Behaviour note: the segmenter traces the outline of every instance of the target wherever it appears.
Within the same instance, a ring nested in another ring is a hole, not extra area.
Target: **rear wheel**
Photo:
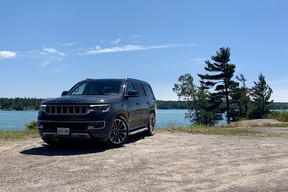
[[[156,126],[156,117],[154,113],[151,113],[149,119],[148,126],[147,135],[151,136],[154,135]]]
[[[128,128],[126,121],[123,117],[120,116],[115,118],[112,124],[112,128],[110,136],[107,142],[112,147],[119,147],[125,144],[128,138],[129,131]]]

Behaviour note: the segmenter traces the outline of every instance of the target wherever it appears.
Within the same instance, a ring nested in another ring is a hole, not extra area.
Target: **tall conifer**
[[[204,61],[207,65],[204,69],[209,73],[203,74],[197,74],[201,78],[200,82],[206,89],[210,89],[214,88],[214,92],[213,92],[211,100],[217,100],[218,106],[214,106],[215,108],[219,107],[219,113],[226,112],[227,118],[227,123],[229,124],[231,119],[230,108],[230,94],[232,94],[232,89],[240,85],[238,83],[232,80],[235,70],[236,66],[230,63],[230,48],[222,47],[217,51],[215,56],[211,56],[212,61],[208,60]],[[221,107],[221,102],[219,102],[219,99],[225,103],[225,107]]]

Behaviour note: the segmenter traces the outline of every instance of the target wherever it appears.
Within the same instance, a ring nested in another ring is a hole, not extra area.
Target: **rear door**
[[[139,97],[128,97],[127,99],[129,104],[128,104],[129,109],[128,116],[129,114],[129,119],[127,123],[129,124],[129,129],[134,128],[139,126],[139,119],[138,121],[140,114],[140,108]],[[132,82],[127,82],[126,85],[125,92],[128,93],[130,91],[136,90]]]
[[[149,107],[148,102],[144,88],[142,83],[138,82],[133,82],[135,88],[138,92],[139,94],[138,100],[140,108],[139,115],[139,120],[138,118],[139,124],[137,125],[142,126],[147,126],[149,115]]]

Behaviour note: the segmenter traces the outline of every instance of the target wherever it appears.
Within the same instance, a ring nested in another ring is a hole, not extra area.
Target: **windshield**
[[[123,85],[122,87],[123,80],[90,80],[88,81],[83,81],[77,84],[69,91],[68,95],[118,95],[121,93],[122,89]]]

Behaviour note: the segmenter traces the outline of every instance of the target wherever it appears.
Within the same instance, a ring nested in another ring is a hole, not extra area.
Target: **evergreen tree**
[[[249,88],[247,88],[246,83],[247,79],[245,78],[243,74],[240,74],[240,76],[236,76],[237,80],[239,80],[242,84],[241,88],[240,89],[240,105],[243,106],[244,104],[244,110],[245,110],[242,114],[241,112],[241,117],[245,117],[247,116],[248,112],[248,105],[250,101],[249,92]],[[241,108],[243,107],[238,106]],[[243,116],[242,115],[243,113]]]
[[[272,93],[274,92],[266,82],[265,77],[262,73],[259,76],[258,82],[254,82],[254,87],[252,87],[251,95],[252,99],[252,107],[250,111],[249,112],[249,118],[261,118],[269,113],[272,102],[273,104],[273,100],[271,101],[269,101]]]
[[[200,124],[208,126],[212,126],[216,124],[218,120],[222,120],[222,113],[219,108],[218,106],[220,106],[222,102],[222,101],[218,96],[218,95],[213,93],[209,93],[206,88],[202,85],[201,86],[197,92],[197,100],[194,102],[196,114],[198,111],[198,116],[195,116],[194,119],[196,122],[200,122],[197,124]]]
[[[208,60],[204,62],[208,65],[205,68],[206,71],[210,73],[211,74],[198,74],[198,75],[201,79],[201,83],[205,88],[210,89],[214,87],[215,85],[214,93],[210,95],[214,97],[215,98],[211,98],[211,100],[217,100],[216,104],[219,104],[218,106],[214,106],[214,107],[219,108],[219,113],[221,113],[226,112],[227,118],[227,123],[229,124],[231,119],[230,108],[230,102],[232,91],[232,89],[240,85],[237,82],[233,81],[232,78],[234,74],[236,66],[233,64],[229,63],[230,61],[230,48],[223,47],[219,49],[219,52],[217,51],[215,56],[211,56],[211,60],[215,61],[213,62],[212,62]],[[220,104],[219,100],[223,100],[225,103],[225,107],[221,108]]]
[[[231,116],[233,121],[237,121],[242,117],[246,118],[248,113],[248,105],[250,101],[249,95],[249,90],[246,86],[246,82],[247,80],[242,73],[240,76],[236,76],[236,79],[240,81],[242,84],[241,88],[240,86],[239,88],[238,86],[232,89],[231,100],[230,110]]]

